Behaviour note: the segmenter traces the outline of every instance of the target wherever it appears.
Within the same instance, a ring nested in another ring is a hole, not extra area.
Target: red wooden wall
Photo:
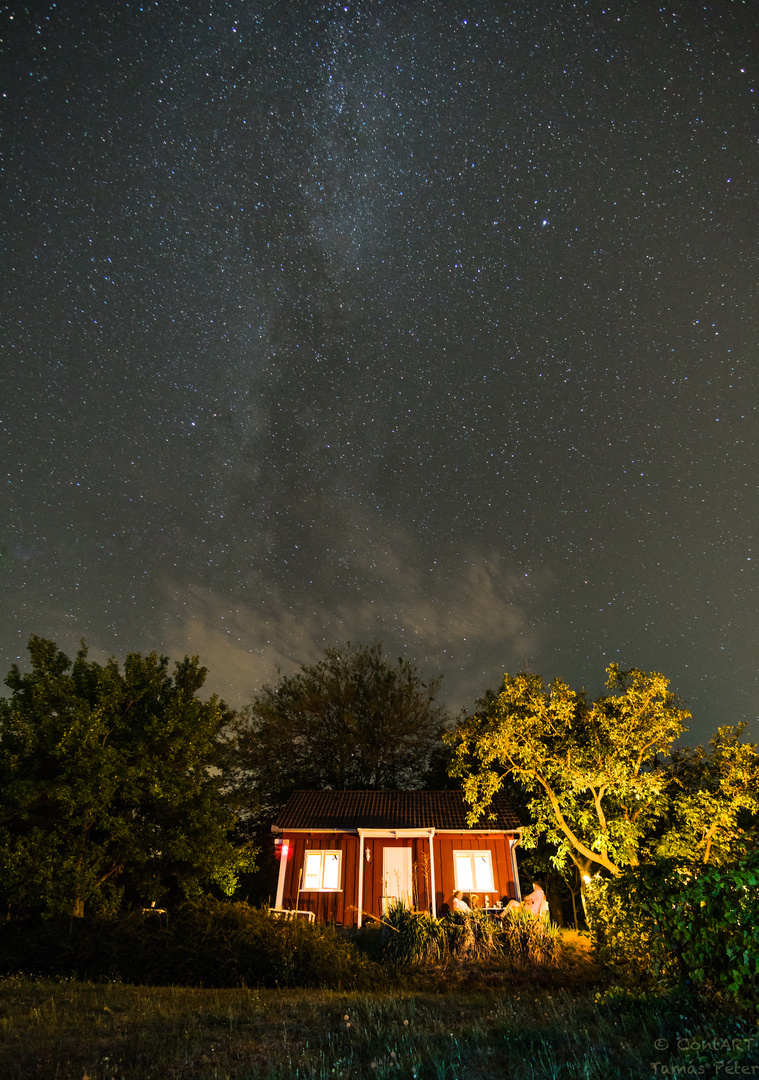
[[[371,858],[367,861],[365,853],[364,868],[364,878],[363,909],[366,914],[381,916],[383,912],[382,898],[384,889],[383,875],[384,847],[400,848],[411,848],[412,874],[412,887],[415,907],[419,910],[427,910],[430,905],[429,872],[429,843],[426,838],[392,837],[366,837],[364,848],[370,852]]]
[[[318,921],[357,925],[360,838],[348,833],[290,833],[285,831],[282,838],[288,842],[283,908],[314,911]],[[453,851],[458,850],[491,850],[495,887],[494,899],[507,900],[516,895],[508,835],[438,834],[433,837],[436,905],[439,916],[451,902],[454,889]],[[430,910],[429,840],[425,837],[366,837],[364,842],[363,881],[363,900],[364,922],[368,915],[381,916],[383,889],[383,851],[385,847],[411,847],[413,885],[415,904],[419,910]],[[342,850],[341,888],[338,892],[301,891],[306,850]]]
[[[285,884],[282,904],[283,908],[313,911],[320,922],[335,922],[346,925],[356,925],[356,912],[349,909],[357,904],[357,888],[356,873],[359,854],[359,836],[346,833],[289,833],[285,831],[282,837],[288,844]],[[305,855],[307,850],[342,850],[341,890],[337,892],[300,891],[305,863]]]
[[[455,887],[453,857],[453,851],[474,850],[489,850],[491,854],[495,890],[490,900],[501,900],[505,903],[516,896],[516,890],[508,835],[492,835],[452,834],[444,833],[435,835],[433,839],[435,862],[436,890],[436,903],[438,915],[442,914],[443,905],[450,905]],[[479,895],[480,904],[484,903],[484,896]],[[465,894],[465,900],[469,901],[469,896]]]

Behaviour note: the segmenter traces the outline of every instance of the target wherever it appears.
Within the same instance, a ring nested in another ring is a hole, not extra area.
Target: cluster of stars
[[[344,3],[253,5],[225,0],[168,13],[161,4],[49,6],[4,16],[6,168],[11,194],[3,244],[9,278],[2,302],[8,384],[3,414],[8,506],[1,549],[8,622],[1,645],[9,664],[33,632],[117,652],[129,648],[195,652],[227,681],[217,688],[238,705],[279,665],[307,662],[328,642],[379,638],[445,675],[451,703],[467,705],[528,656],[533,669],[580,683],[599,678],[609,660],[667,671],[706,726],[756,716],[753,654],[756,408],[755,337],[756,30],[740,5],[717,9],[607,8],[549,3],[510,9],[486,1],[465,14],[431,2],[400,9]]]

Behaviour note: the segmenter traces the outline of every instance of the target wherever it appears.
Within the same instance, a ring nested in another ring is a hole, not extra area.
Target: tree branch
[[[620,873],[620,868],[610,860],[606,854],[595,852],[589,848],[572,832],[563,815],[557,798],[553,791],[543,777],[536,773],[532,774],[545,791],[555,815],[560,829],[575,849],[586,858],[603,866],[616,876]]]

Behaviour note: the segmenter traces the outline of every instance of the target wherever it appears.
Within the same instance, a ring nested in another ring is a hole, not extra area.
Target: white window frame
[[[308,849],[305,853],[303,869],[303,882],[300,892],[342,892],[342,851],[338,849]],[[337,858],[337,884],[325,886],[324,882],[326,870],[331,861],[328,857]],[[315,861],[316,857],[320,858],[317,876],[319,884],[315,886],[306,884],[309,859]]]
[[[496,891],[495,879],[493,869],[492,852],[488,849],[453,851],[455,890],[465,892],[486,893],[492,893]],[[486,858],[490,875],[489,883],[479,885],[476,880],[475,857],[480,858]],[[469,864],[469,878],[468,882],[462,882],[459,875],[459,860],[466,860]]]

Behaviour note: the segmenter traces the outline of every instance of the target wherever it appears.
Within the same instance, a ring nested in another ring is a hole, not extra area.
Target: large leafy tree
[[[547,689],[536,674],[505,675],[500,693],[487,695],[474,715],[463,720],[448,737],[454,748],[453,774],[462,777],[473,823],[483,814],[508,775],[527,790],[532,821],[522,837],[527,847],[543,835],[555,848],[554,862],[562,866],[569,856],[583,875],[602,868],[616,876],[622,867],[638,863],[641,847],[666,809],[668,776],[656,757],[668,753],[690,714],[678,705],[663,675],[636,670],[622,671],[614,664],[607,669],[607,693],[592,704],[558,678]]]
[[[172,891],[189,895],[214,881],[228,892],[234,887],[236,872],[251,865],[253,851],[233,844],[234,813],[225,793],[223,769],[232,714],[216,696],[204,702],[198,695],[207,674],[195,658],[184,658],[169,674],[167,657],[128,655],[122,672],[114,659],[102,665],[88,660],[84,645],[72,663],[51,641],[32,636],[29,645],[33,669],[24,675],[15,664],[6,679],[12,697],[0,701],[0,896],[15,908],[82,915],[86,906],[114,910],[124,893],[139,902],[161,899]]]
[[[669,827],[665,830],[657,847],[657,854],[717,865],[733,862],[744,855],[759,838],[759,753],[755,743],[740,741],[747,725],[721,726],[707,747],[685,748],[675,750],[670,765],[670,794]]]
[[[407,789],[423,787],[447,755],[441,737],[447,718],[444,708],[436,701],[440,679],[425,682],[414,665],[399,658],[395,663],[386,657],[379,642],[368,646],[354,645],[327,648],[323,659],[292,676],[283,677],[275,687],[265,686],[244,714],[247,728],[242,737],[240,762],[259,801],[259,819],[271,817],[294,789]]]

